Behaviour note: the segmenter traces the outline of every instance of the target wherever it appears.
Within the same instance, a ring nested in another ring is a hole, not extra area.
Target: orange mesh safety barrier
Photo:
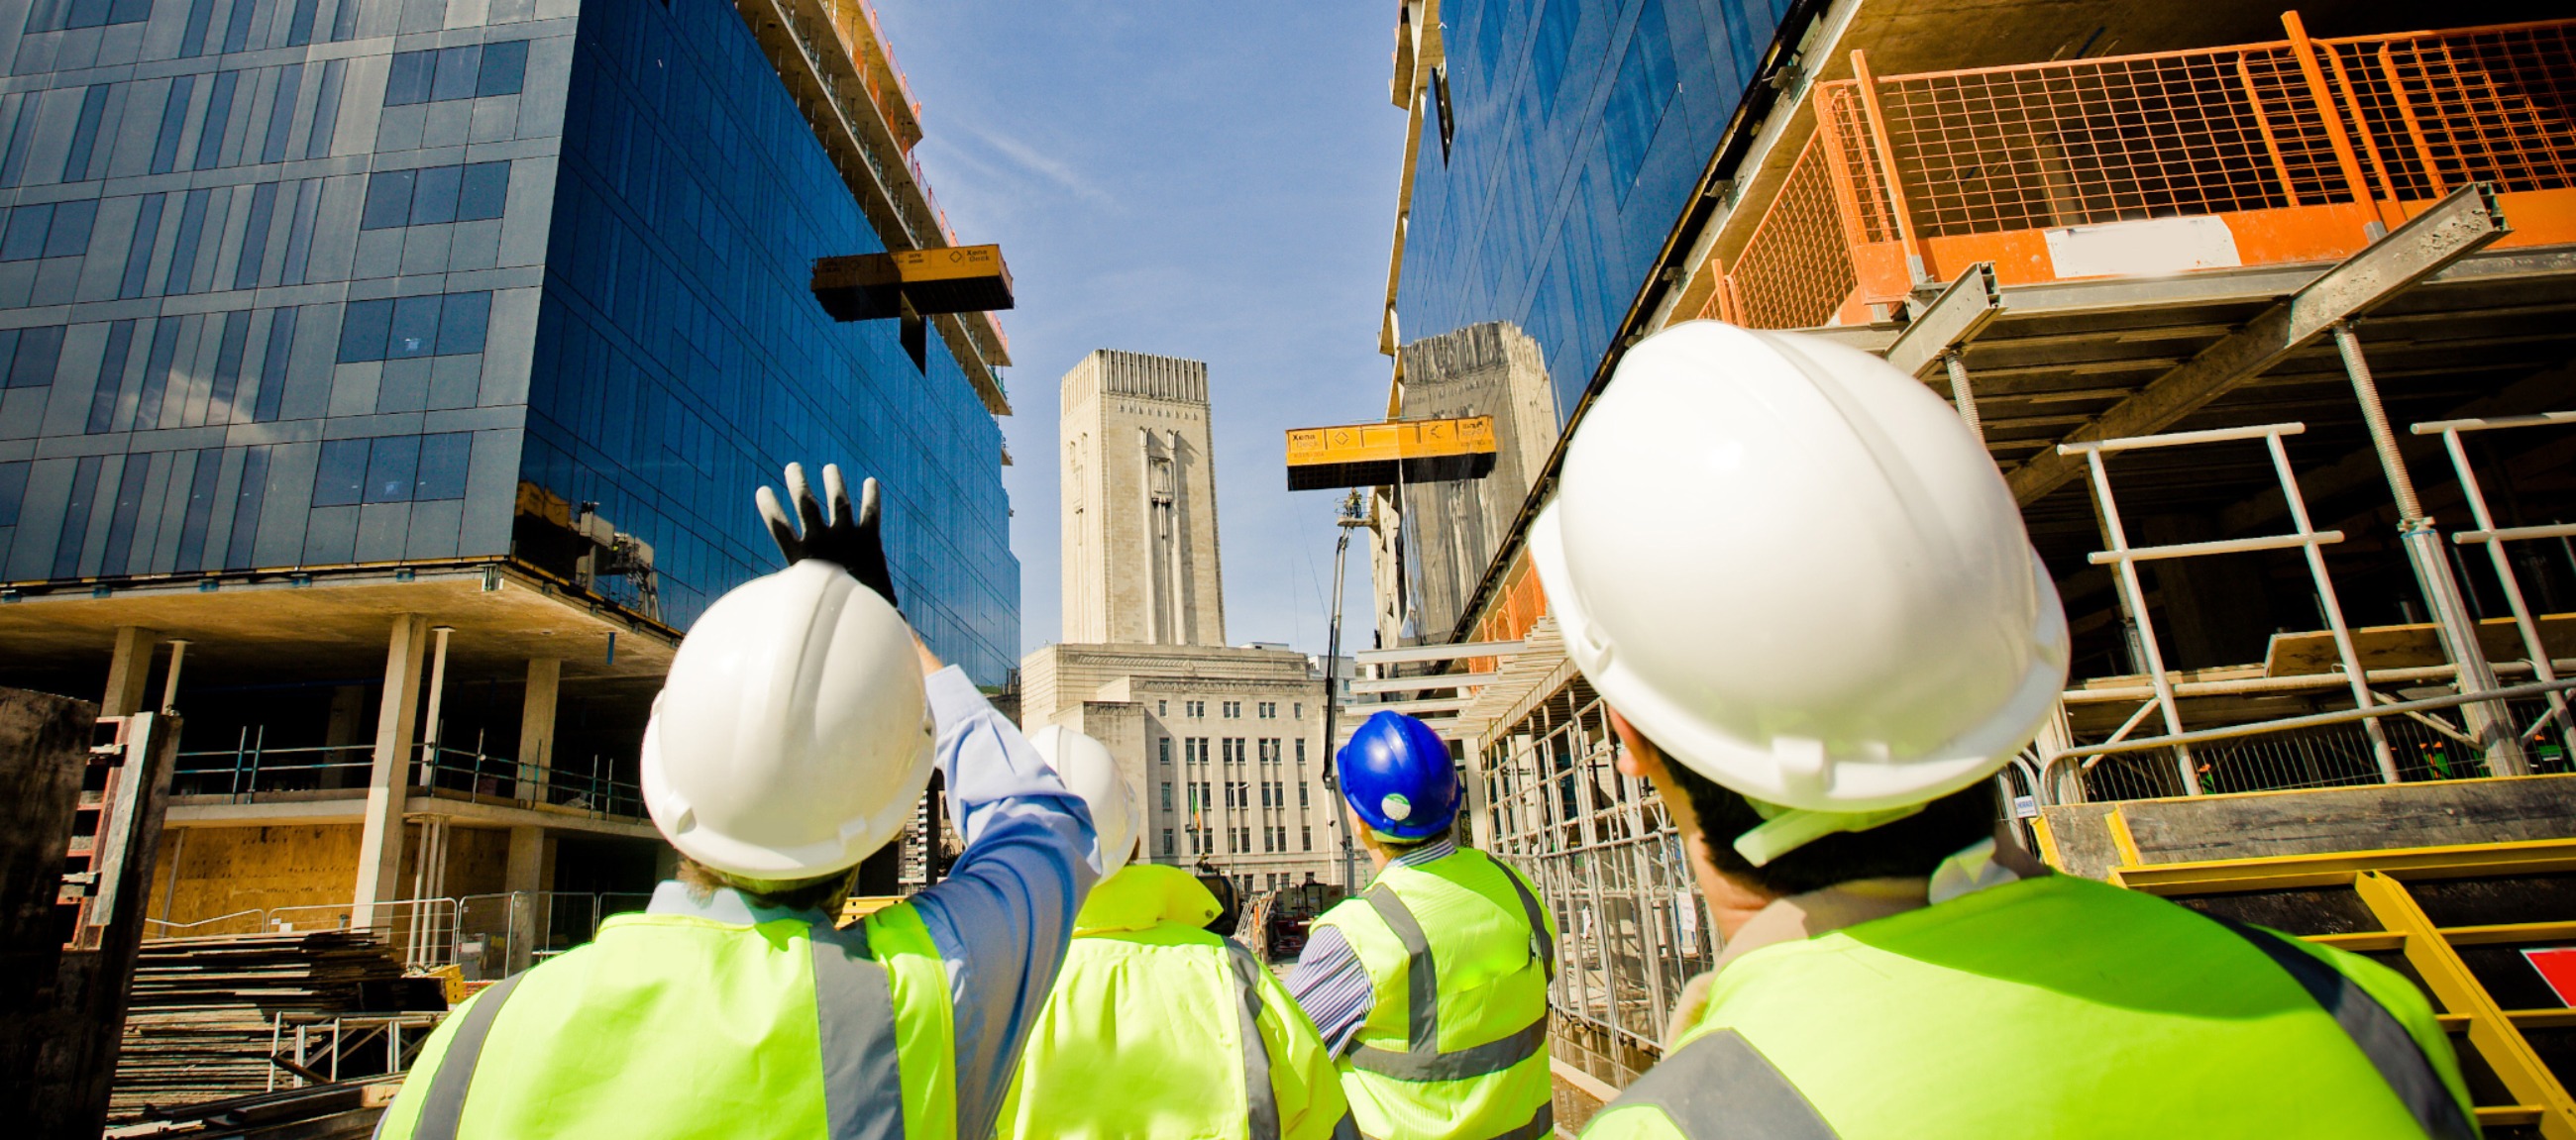
[[[1814,97],[1817,129],[1700,314],[1767,329],[1865,320],[1921,283],[1946,280],[1975,261],[1992,261],[2007,285],[2111,271],[2090,265],[2061,275],[2056,241],[2080,228],[2203,216],[2225,220],[2213,264],[2269,264],[2340,259],[2367,244],[2371,224],[2388,229],[2469,181],[2493,182],[2516,229],[2507,246],[2576,241],[2576,20],[2311,41],[2290,13],[2287,40],[2200,50],[1874,78],[1855,52],[1857,78],[1819,84]]]

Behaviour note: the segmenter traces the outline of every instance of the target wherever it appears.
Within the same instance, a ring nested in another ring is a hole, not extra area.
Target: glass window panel
[[[421,501],[460,499],[464,497],[471,450],[472,432],[439,433],[420,437],[417,489],[412,498]]]
[[[361,222],[361,230],[370,230],[401,227],[408,224],[417,172],[412,170],[378,172],[370,176]]]
[[[109,24],[122,24],[147,22],[153,6],[153,0],[114,0],[108,20]]]
[[[13,526],[17,524],[31,462],[20,461],[11,463],[0,463],[0,526]]]
[[[113,84],[98,84],[87,89],[77,118],[73,137],[60,180],[66,182],[83,181],[89,178],[100,124]]]
[[[456,220],[461,167],[443,166],[418,170],[412,197],[410,224],[417,225],[444,223]]]
[[[473,97],[479,76],[482,51],[479,44],[439,49],[429,97],[430,101],[442,101]]]
[[[280,68],[271,103],[270,117],[264,137],[259,161],[266,164],[281,161],[285,156],[301,85],[304,65],[297,63]],[[300,44],[305,40],[292,40],[289,42]]]
[[[271,447],[263,445],[247,448],[234,506],[234,520],[223,565],[229,569],[248,568],[251,564],[264,498],[268,460]]]
[[[470,164],[462,168],[460,197],[454,220],[467,221],[501,218],[505,210],[510,166],[507,161]]]
[[[83,430],[88,433],[105,432],[113,426],[113,417],[120,395],[136,322],[130,319],[111,324],[105,352],[95,382],[92,408]]]
[[[149,171],[155,174],[171,172],[175,163],[193,91],[195,75],[181,75],[170,82]]]
[[[202,56],[214,7],[214,0],[192,0],[179,54],[183,58]]]
[[[222,148],[230,122],[232,102],[242,72],[226,71],[217,75],[210,91],[208,108],[201,123],[199,141],[191,169],[209,169],[219,166]]]
[[[381,360],[385,358],[394,304],[391,300],[352,301],[345,306],[337,361],[344,363]]]
[[[312,505],[318,507],[354,505],[360,502],[367,477],[369,439],[327,441],[323,444],[315,482]]]
[[[428,100],[436,51],[424,50],[395,53],[391,67],[384,105],[389,107],[422,103]]]
[[[16,388],[49,386],[53,382],[65,331],[63,325],[22,330],[8,373],[6,387]]]
[[[523,89],[528,42],[522,39],[484,45],[475,95],[489,96],[519,93]]]
[[[41,256],[46,243],[54,207],[50,204],[18,207],[10,212],[5,236],[0,236],[0,261],[13,261],[34,259]]]
[[[268,346],[263,358],[259,390],[255,399],[254,420],[258,422],[272,422],[279,419],[296,323],[301,309],[290,307],[276,310],[269,331]]]
[[[446,297],[438,334],[436,355],[452,355],[480,353],[484,349],[491,295],[488,291],[450,295]]]
[[[110,9],[109,0],[72,0],[68,15],[62,26],[66,28],[87,28],[101,26],[107,22]]]
[[[78,256],[86,252],[98,204],[95,200],[57,203],[42,255],[46,257]]]
[[[387,360],[431,356],[438,329],[441,298],[438,294],[403,298],[395,301],[392,314],[390,336],[385,353]]]
[[[286,42],[287,46],[301,46],[311,42],[317,17],[319,0],[294,0]],[[120,0],[120,2],[139,2],[148,7],[151,0]]]
[[[416,482],[421,440],[416,436],[392,436],[373,439],[364,502],[381,503],[407,501]]]

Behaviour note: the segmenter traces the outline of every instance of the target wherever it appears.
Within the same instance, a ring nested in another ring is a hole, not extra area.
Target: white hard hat
[[[2033,737],[2059,695],[2068,666],[2068,630],[2054,585],[2029,545],[2014,498],[1987,454],[1942,398],[1882,360],[1824,339],[1692,321],[1651,336],[1629,352],[1569,443],[1556,494],[1530,530],[1530,554],[1573,661],[1606,701],[1677,762],[1775,811],[1834,816],[1779,824],[1808,838],[1884,823],[1991,774]]]
[[[1104,878],[1117,872],[1129,858],[1142,823],[1144,808],[1137,790],[1123,777],[1113,756],[1104,743],[1086,734],[1056,725],[1045,725],[1027,736],[1032,747],[1071,791],[1085,802],[1092,818],[1100,854],[1100,873]]]
[[[680,645],[646,730],[640,762],[643,798],[655,824],[679,852],[713,869],[741,877],[774,881],[810,878],[854,866],[896,836],[915,811],[933,767],[932,731],[921,670],[907,623],[889,604],[832,563],[810,559],[737,587],[710,606]]]

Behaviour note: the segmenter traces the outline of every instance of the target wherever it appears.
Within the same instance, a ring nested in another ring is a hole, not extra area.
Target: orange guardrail
[[[1976,261],[1993,261],[2005,285],[2094,276],[2342,259],[2466,182],[2494,183],[2515,229],[2505,247],[2576,242],[2576,20],[2332,39],[2309,39],[2294,12],[2284,15],[2287,40],[2185,51],[1875,78],[1855,51],[1855,78],[1819,84],[1812,101],[1817,127],[1732,264],[1712,265],[1718,285],[1698,315],[1770,329],[1868,321],[1923,282],[1946,280]]]

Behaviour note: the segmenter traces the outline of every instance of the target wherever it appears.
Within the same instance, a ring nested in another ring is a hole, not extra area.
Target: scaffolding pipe
[[[2498,688],[2446,559],[2442,541],[2422,507],[2402,457],[2360,343],[2349,321],[2336,321],[2331,331],[2400,514],[2399,535],[2452,663],[2458,667],[2457,687],[2472,698]],[[2511,713],[2500,700],[2463,705],[2462,719],[2481,744],[2490,773],[2499,776],[2529,774],[2513,728]]]
[[[2478,530],[2453,535],[2456,544],[2484,545],[2534,672],[2542,683],[2558,680],[2554,665],[2505,550],[2507,530],[2497,527],[2461,440],[2462,431],[2545,425],[2576,425],[2576,411],[2480,420],[2457,420],[2411,426],[2416,435],[2440,432]],[[2576,759],[2576,724],[2563,691],[2552,690],[2548,697],[2549,717],[2557,720],[2565,756]],[[2564,528],[2542,528],[2514,528],[2544,531]],[[2539,725],[2529,734],[2537,738]]]

